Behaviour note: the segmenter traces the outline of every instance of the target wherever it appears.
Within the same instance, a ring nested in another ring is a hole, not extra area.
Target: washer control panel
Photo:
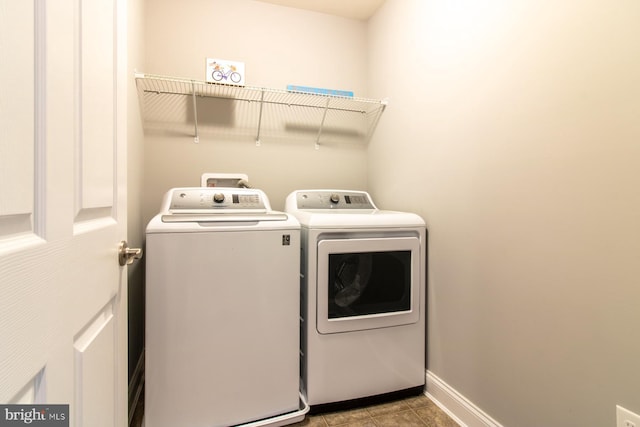
[[[359,191],[327,190],[303,190],[296,192],[296,199],[297,209],[376,209],[368,193]]]
[[[266,197],[262,191],[254,189],[234,188],[223,188],[219,187],[211,188],[177,188],[168,193],[169,198],[165,200],[165,210],[175,213],[202,213],[221,210],[234,212],[241,211],[246,211],[263,212],[270,209]]]

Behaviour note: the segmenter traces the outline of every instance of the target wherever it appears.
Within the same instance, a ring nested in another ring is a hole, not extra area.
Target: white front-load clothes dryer
[[[146,232],[146,356],[145,425],[149,427],[209,427],[237,425],[299,411],[299,222],[287,213],[272,211],[264,192],[254,189],[232,188],[174,188],[165,195],[161,212],[149,222]]]
[[[298,190],[287,197],[285,210],[298,218],[301,225],[301,365],[302,389],[312,409],[336,403],[405,392],[422,393],[425,383],[425,360],[426,225],[419,216],[412,213],[378,210],[366,192],[338,190]]]

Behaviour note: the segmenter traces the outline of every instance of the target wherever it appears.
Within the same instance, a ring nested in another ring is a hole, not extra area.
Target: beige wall
[[[143,186],[144,137],[140,117],[140,112],[134,77],[134,70],[143,66],[144,53],[144,0],[128,0],[128,68],[129,72],[128,89],[127,136],[128,140],[127,165],[127,199],[128,207],[127,240],[131,248],[138,248],[143,246],[145,224],[143,223],[141,197],[143,193]],[[130,381],[144,347],[144,258],[128,267],[128,309],[129,325],[128,331],[129,359],[129,379]]]
[[[191,135],[156,132],[145,134],[142,184],[131,197],[140,197],[143,224],[157,211],[162,193],[172,186],[197,185],[202,172],[246,172],[255,186],[266,190],[275,208],[282,208],[284,198],[292,189],[307,187],[341,187],[369,189],[380,207],[416,211],[426,219],[429,229],[429,369],[506,427],[615,425],[615,403],[640,413],[639,327],[640,275],[640,167],[640,5],[636,0],[542,2],[531,0],[446,1],[388,0],[368,25],[358,22],[246,0],[154,0],[145,2],[144,72],[203,79],[205,56],[245,61],[248,85],[282,88],[291,83],[354,90],[358,96],[391,98],[370,146],[328,146],[315,151],[312,144],[270,140],[257,149],[251,139],[239,141],[204,133],[196,146]]]
[[[634,0],[505,1],[388,0],[369,25],[369,71],[370,97],[390,96],[391,102],[369,147],[369,188],[380,206],[417,211],[427,220],[429,231],[429,369],[503,425],[517,427],[614,426],[616,403],[640,414],[640,190],[640,3]]]
[[[245,61],[247,85],[283,89],[289,84],[351,90],[361,97],[366,97],[366,23],[248,0],[155,0],[146,2],[145,68],[142,72],[204,80],[205,57]],[[171,187],[199,185],[202,172],[247,173],[252,185],[265,191],[274,209],[283,209],[285,196],[295,188],[340,187],[364,189],[366,185],[366,144],[327,145],[315,150],[313,141],[293,141],[274,138],[263,140],[261,147],[256,147],[254,137],[235,139],[207,132],[206,128],[200,132],[200,144],[194,144],[192,134],[161,131],[146,132],[145,142],[143,217],[148,221],[157,211],[163,194]]]

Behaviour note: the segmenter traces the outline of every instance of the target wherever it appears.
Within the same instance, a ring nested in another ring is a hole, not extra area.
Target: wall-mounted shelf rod
[[[264,90],[261,94],[260,108],[259,113],[258,122],[258,126],[256,140],[256,146],[260,146],[261,144],[260,139],[260,135],[262,120],[263,107],[264,101],[263,103],[264,97]]]
[[[198,129],[197,112],[197,106],[196,97],[195,84],[192,84],[192,96],[193,104],[194,118],[195,134],[194,139],[194,143],[199,143],[199,133]]]
[[[319,128],[315,144],[315,148],[317,151],[320,147],[320,139],[325,121],[326,119],[327,111],[329,107],[329,104],[330,98],[327,98],[327,99],[322,119]]]

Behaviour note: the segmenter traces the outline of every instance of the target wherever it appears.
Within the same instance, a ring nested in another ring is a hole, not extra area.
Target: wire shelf
[[[322,142],[369,142],[388,101],[362,98],[315,94],[247,86],[237,86],[155,75],[136,73],[136,82],[140,97],[145,128],[150,128],[189,132],[193,129],[195,141],[199,141],[200,130],[237,137],[252,136],[258,146],[263,138],[312,139],[318,148]]]

